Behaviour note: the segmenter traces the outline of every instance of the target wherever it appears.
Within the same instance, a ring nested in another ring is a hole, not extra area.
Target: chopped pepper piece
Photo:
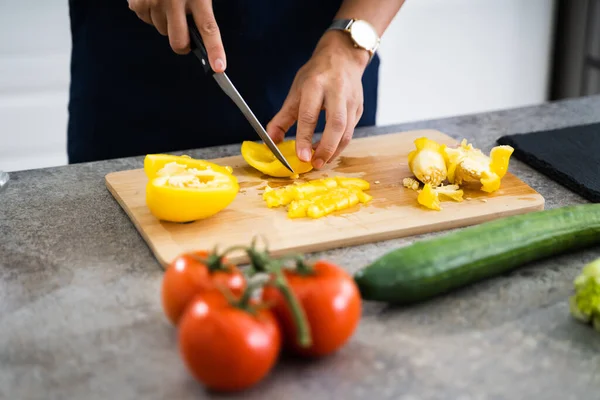
[[[226,208],[235,198],[239,190],[238,182],[235,176],[231,174],[230,169],[207,161],[194,159],[187,157],[160,155],[150,155],[146,157],[144,165],[149,181],[146,187],[146,203],[151,213],[158,219],[173,222],[189,222],[210,217]]]
[[[448,181],[459,185],[468,183],[479,182],[481,185],[481,190],[487,192],[493,192],[499,189],[502,177],[506,174],[510,157],[514,149],[509,146],[498,146],[491,150],[492,159],[479,150],[475,148],[464,139],[460,145],[456,148],[446,148],[445,152],[447,156],[448,164]]]
[[[418,203],[430,209],[440,211],[441,209],[440,201],[437,192],[434,191],[430,183],[424,185],[423,189],[419,191],[419,194],[417,198]]]
[[[264,174],[274,177],[289,177],[296,179],[301,174],[311,171],[313,168],[311,162],[303,162],[297,157],[295,147],[295,140],[287,140],[276,145],[294,170],[294,174],[290,171],[281,163],[264,143],[259,143],[251,141],[243,141],[241,148],[241,155],[248,164]]]
[[[287,206],[288,218],[301,218],[306,217],[319,218],[337,211],[343,210],[360,203],[367,203],[373,198],[362,190],[368,190],[370,186],[367,181],[356,178],[335,177],[331,178],[318,179],[303,183],[295,183],[281,188],[273,189],[268,186],[263,194],[263,198],[269,208]]]
[[[432,189],[437,193],[443,197],[446,197],[455,201],[459,202],[463,201],[463,195],[464,193],[462,189],[460,189],[458,185],[445,185]]]
[[[411,171],[418,180],[425,184],[430,184],[434,187],[439,186],[447,177],[447,171],[446,160],[444,150],[446,146],[438,143],[425,137],[422,137],[415,140],[416,149],[410,152],[408,156],[408,164]]]
[[[463,191],[456,185],[451,185],[441,186],[434,188],[429,184],[425,184],[423,189],[419,191],[419,194],[417,200],[420,204],[428,208],[439,211],[442,209],[440,202],[440,198],[447,198],[459,202],[463,202]]]

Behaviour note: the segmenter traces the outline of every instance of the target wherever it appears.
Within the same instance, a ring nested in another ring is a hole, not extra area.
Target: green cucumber
[[[441,236],[416,242],[410,245],[391,251],[355,273],[354,277],[363,299],[398,304],[419,302],[464,286],[507,272],[529,262],[600,243],[600,204],[586,204],[539,211],[506,217],[455,231]]]

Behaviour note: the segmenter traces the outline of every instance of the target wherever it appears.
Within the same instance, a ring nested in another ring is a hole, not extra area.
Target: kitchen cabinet
[[[380,84],[378,121],[381,125],[539,103],[546,100],[550,67],[554,2],[550,0],[408,0],[384,37],[380,52],[382,58]],[[70,34],[67,2],[63,0],[0,1],[0,168],[8,171],[66,164],[66,138],[70,51]]]

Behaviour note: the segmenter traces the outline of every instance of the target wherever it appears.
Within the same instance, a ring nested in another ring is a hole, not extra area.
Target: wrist
[[[332,53],[339,57],[343,57],[347,60],[355,64],[363,70],[367,67],[371,57],[368,51],[354,46],[350,37],[342,31],[331,30],[324,33],[319,41],[315,50],[315,53],[322,52]]]

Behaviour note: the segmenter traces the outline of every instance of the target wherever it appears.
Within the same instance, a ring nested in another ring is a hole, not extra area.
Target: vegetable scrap
[[[493,148],[488,156],[464,139],[455,149],[434,141],[425,137],[415,139],[415,149],[408,154],[408,165],[414,177],[407,177],[403,179],[403,186],[419,192],[417,199],[418,203],[432,210],[442,210],[440,198],[459,202],[463,201],[463,191],[461,187],[475,184],[480,186],[480,190],[491,193],[499,189],[503,178],[508,170],[509,161],[514,149],[506,145],[497,146]]]
[[[363,191],[370,189],[369,181],[358,178],[335,177],[311,180],[304,183],[295,183],[276,189],[267,186],[263,194],[263,198],[269,208],[287,206],[287,214],[289,218],[319,218],[330,214],[336,211],[344,210],[360,203],[365,204],[373,197]]]

